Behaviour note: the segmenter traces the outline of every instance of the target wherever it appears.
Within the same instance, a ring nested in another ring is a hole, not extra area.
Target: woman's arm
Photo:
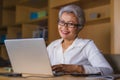
[[[85,73],[98,73],[99,72],[103,75],[112,74],[113,73],[113,69],[112,68],[102,54],[98,49],[92,40],[86,47],[84,50],[87,52],[85,53],[87,58],[91,65],[88,65],[84,64],[83,66],[85,70]]]

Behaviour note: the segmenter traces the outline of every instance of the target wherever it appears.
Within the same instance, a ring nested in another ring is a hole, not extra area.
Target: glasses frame
[[[80,27],[83,26],[79,24],[69,23],[65,22],[61,20],[58,20],[58,25],[62,26],[66,26],[70,28]]]

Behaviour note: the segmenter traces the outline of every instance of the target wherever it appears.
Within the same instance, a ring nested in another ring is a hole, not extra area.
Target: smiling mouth
[[[62,34],[69,34],[69,32],[67,31],[61,31]]]

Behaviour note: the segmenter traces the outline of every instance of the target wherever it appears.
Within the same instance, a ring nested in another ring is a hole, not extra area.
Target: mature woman
[[[58,72],[63,72],[67,74],[68,73],[83,73],[88,74],[95,73],[99,73],[103,75],[111,74],[113,71],[111,67],[107,61],[105,59],[96,46],[92,40],[86,39],[78,38],[78,34],[84,26],[85,22],[84,12],[83,11],[79,6],[75,5],[68,5],[60,9],[59,13],[58,28],[59,33],[61,37],[62,38],[54,41],[47,47],[51,63],[53,65],[52,67],[53,71]]]

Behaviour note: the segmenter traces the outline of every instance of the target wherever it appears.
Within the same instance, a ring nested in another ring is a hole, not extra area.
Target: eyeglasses
[[[62,26],[66,26],[72,28],[78,27],[82,25],[79,24],[67,23],[61,20],[59,20],[58,23],[58,25]]]

